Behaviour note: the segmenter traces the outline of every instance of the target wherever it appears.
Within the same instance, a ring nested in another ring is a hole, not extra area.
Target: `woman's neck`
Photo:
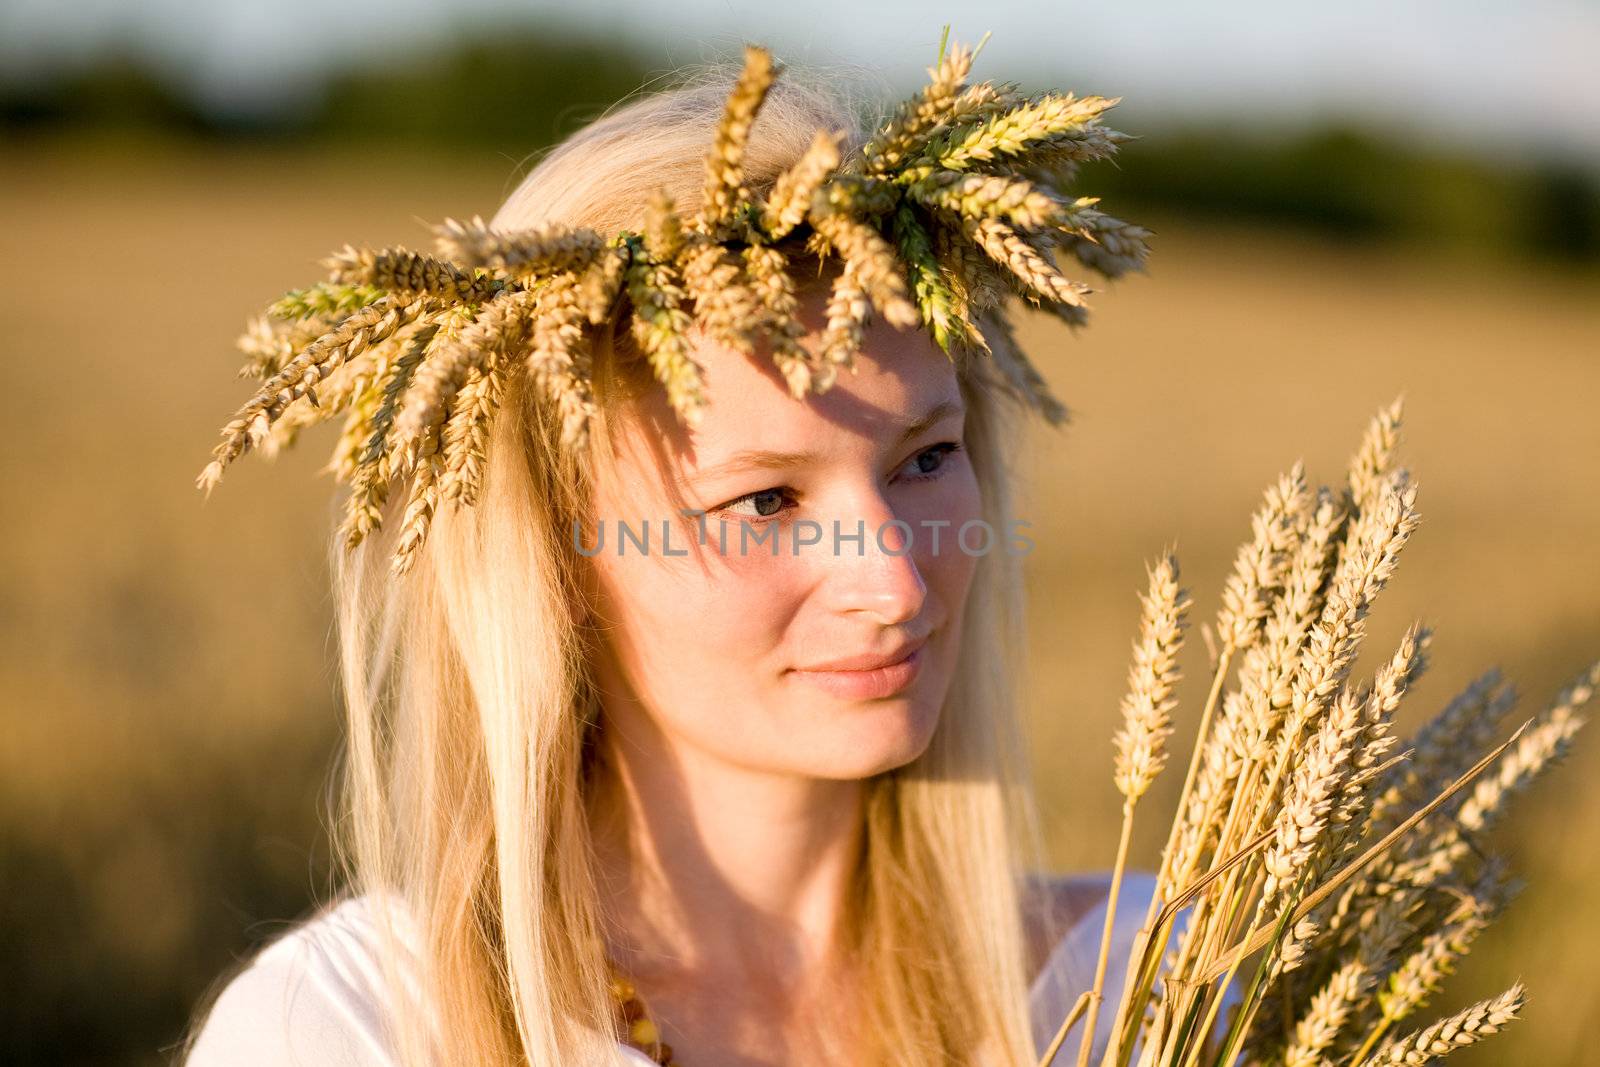
[[[836,946],[849,887],[857,871],[863,821],[863,782],[774,775],[740,767],[668,738],[635,709],[609,709],[599,736],[590,810],[608,938],[618,963],[647,981],[690,982],[714,988],[733,986],[789,1001],[842,965]]]

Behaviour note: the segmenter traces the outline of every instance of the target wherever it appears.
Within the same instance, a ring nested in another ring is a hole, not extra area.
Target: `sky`
[[[115,45],[158,56],[220,108],[243,111],[281,106],[315,87],[319,70],[353,55],[381,60],[447,37],[509,25],[606,35],[631,44],[664,67],[729,56],[747,39],[769,44],[787,62],[850,65],[893,92],[914,86],[936,53],[941,25],[949,21],[958,40],[972,41],[991,31],[975,75],[1125,97],[1124,111],[1154,122],[1219,121],[1277,127],[1336,116],[1488,154],[1548,151],[1600,161],[1600,0],[1322,0],[1225,0],[1210,4],[1164,0],[1086,3],[1075,0],[864,0],[782,4],[769,0],[589,0],[561,4],[521,0],[0,0],[0,70],[19,77]]]

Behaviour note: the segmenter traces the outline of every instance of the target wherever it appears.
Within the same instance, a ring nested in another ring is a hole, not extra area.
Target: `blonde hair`
[[[406,1061],[493,1065],[624,1064],[613,1034],[586,801],[593,733],[603,727],[590,673],[592,641],[582,624],[580,565],[568,534],[599,468],[559,446],[560,421],[523,378],[510,384],[488,446],[485,485],[476,507],[441,511],[411,573],[397,578],[387,564],[395,533],[370,537],[350,553],[336,538],[332,550],[348,736],[341,839],[353,889],[381,904],[393,988],[407,985],[398,968],[400,923],[418,964],[420,1010],[394,1013]],[[878,1048],[852,1050],[874,1064],[984,1063],[1007,1067],[1033,1062],[1020,883],[1041,856],[1016,687],[1021,641],[1021,588],[1018,558],[997,550],[979,558],[966,606],[959,660],[940,722],[925,752],[911,763],[868,780],[861,870],[846,906],[846,935],[866,978],[857,1016]],[[554,222],[608,231],[638,227],[649,195],[663,186],[686,213],[700,205],[705,153],[732,79],[721,72],[627,103],[572,136],[534,167],[492,220],[497,230]],[[747,181],[762,191],[803,153],[818,126],[845,130],[854,149],[863,133],[848,101],[790,75],[774,86],[754,125],[745,164]],[[958,363],[967,409],[966,447],[981,486],[984,517],[996,531],[1010,528],[1016,427],[1023,409],[991,377],[987,358]],[[595,455],[604,463],[618,394],[599,388]],[[595,343],[597,383],[627,372],[603,335]]]

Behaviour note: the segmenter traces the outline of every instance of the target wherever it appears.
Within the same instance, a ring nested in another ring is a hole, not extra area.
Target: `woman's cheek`
[[[703,531],[704,549],[713,567],[720,566],[726,569],[730,578],[734,580],[749,572],[753,564],[756,569],[784,555],[789,547],[791,536],[788,523],[778,519],[767,521],[750,521],[734,518],[708,517]]]
[[[922,554],[941,561],[953,556],[969,559],[971,552],[980,551],[984,539],[976,527],[967,530],[964,538],[970,552],[962,552],[963,528],[982,518],[981,494],[973,471],[963,458],[944,477],[933,483],[913,484],[897,514],[912,527],[916,542]]]
[[[820,546],[803,547],[799,556],[794,555],[787,523],[774,522],[759,545],[752,540],[741,550],[738,520],[727,522],[727,554],[720,554],[715,522],[709,528],[703,557],[674,560],[683,569],[684,581],[662,597],[670,627],[685,643],[704,643],[725,660],[734,650],[743,653],[760,649],[783,629],[784,621],[792,613],[795,600],[804,594],[805,582],[804,566]]]
[[[829,552],[830,535],[827,529],[783,519],[761,522],[728,519],[709,521],[706,532],[706,545],[709,580],[719,585],[721,594],[772,601],[781,599],[784,590],[792,589],[803,580],[804,564],[817,554]],[[741,608],[753,606],[747,599],[741,602]]]

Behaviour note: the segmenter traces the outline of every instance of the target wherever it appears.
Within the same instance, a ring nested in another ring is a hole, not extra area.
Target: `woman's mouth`
[[[896,660],[876,666],[847,669],[830,666],[825,668],[795,669],[791,672],[795,677],[840,699],[855,700],[882,699],[899,694],[910,686],[919,673],[925,657],[925,638]]]

